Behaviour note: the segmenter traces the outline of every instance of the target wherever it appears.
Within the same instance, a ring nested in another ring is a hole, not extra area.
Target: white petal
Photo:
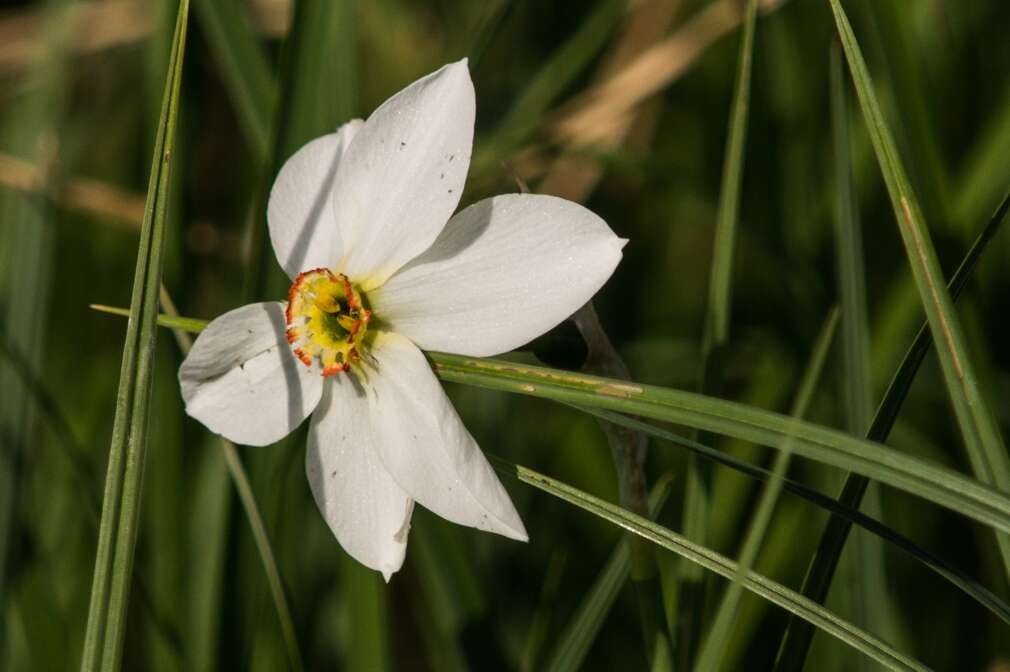
[[[422,505],[450,521],[524,541],[528,539],[525,529],[506,491],[462,422],[420,350],[408,340],[397,334],[379,333],[371,350],[376,368],[368,369],[363,385],[367,389],[379,452],[384,465],[403,490]]]
[[[368,290],[379,285],[401,266],[431,245],[457,206],[465,181],[471,153],[475,112],[474,91],[465,59],[416,81],[383,103],[367,120],[348,149],[337,174],[334,192],[335,211],[344,245],[344,259],[336,268]]]
[[[321,396],[322,378],[318,368],[305,366],[295,358],[286,341],[284,309],[281,303],[250,304],[225,313],[210,323],[200,334],[179,370],[179,379],[187,413],[201,422],[212,431],[240,444],[257,446],[270,444],[285,436],[298,426],[317,405]]]
[[[537,337],[571,315],[597,292],[616,268],[625,240],[618,238],[601,218],[578,204],[547,195],[516,194],[500,196],[478,202],[454,216],[430,249],[397,272],[386,284],[369,295],[374,311],[395,331],[406,336],[422,348],[474,356],[487,356],[509,351]]]
[[[311,421],[306,456],[306,473],[316,503],[341,546],[360,563],[383,573],[387,581],[401,566],[404,560],[413,502],[391,477],[380,460],[376,446],[377,440],[365,393],[355,378],[340,373],[326,384],[322,400]]]
[[[342,256],[341,238],[333,210],[333,184],[344,153],[363,122],[354,119],[340,127],[337,132],[314,139],[299,149],[284,163],[271,189],[267,211],[270,238],[279,263],[291,278],[301,272],[322,267],[333,268]]]

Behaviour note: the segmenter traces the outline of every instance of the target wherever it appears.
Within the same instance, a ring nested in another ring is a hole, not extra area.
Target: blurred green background
[[[264,246],[263,195],[280,163],[305,141],[370,112],[389,95],[448,61],[469,56],[478,105],[474,160],[462,204],[515,189],[517,175],[534,189],[583,201],[629,241],[617,272],[596,299],[601,322],[637,381],[688,389],[696,388],[716,211],[738,52],[742,4],[732,0],[331,0],[306,1],[296,11],[291,0],[193,0],[163,282],[183,315],[209,319],[248,300],[279,299],[287,284]],[[89,310],[89,303],[129,305],[139,223],[176,10],[172,0],[54,0],[8,4],[0,12],[0,332],[0,670],[75,670],[82,646],[125,321]],[[345,556],[314,506],[304,475],[304,429],[272,448],[241,449],[284,582],[306,669],[543,669],[579,603],[621,539],[621,531],[513,480],[504,480],[531,535],[526,545],[449,524],[417,508],[405,567],[389,584]],[[787,413],[818,331],[838,297],[832,212],[835,191],[829,111],[829,54],[836,32],[826,0],[765,1],[757,26],[724,397]],[[215,438],[183,414],[176,378],[181,352],[167,331],[160,335],[151,438],[125,660],[126,670],[282,669],[289,663],[263,567]],[[996,0],[852,0],[845,3],[948,275],[1010,185],[1010,5]],[[937,669],[996,670],[1010,667],[1008,627],[908,556],[885,545],[873,570],[883,576],[884,629],[859,621],[853,607],[867,572],[848,557],[833,585],[828,606]],[[616,475],[605,437],[593,419],[550,402],[449,385],[449,393],[482,448],[616,502]],[[854,186],[864,240],[875,405],[923,317],[865,127],[850,94]],[[959,306],[975,360],[1004,432],[1008,424],[1010,247],[1004,232],[989,249]],[[957,565],[1006,600],[1010,596],[989,531],[904,493],[882,488],[879,505],[884,522]],[[928,357],[888,443],[897,449],[969,472],[935,358]],[[784,494],[755,568],[788,586],[799,586],[826,519],[821,509]],[[723,669],[766,669],[772,665],[787,614],[748,594],[737,615]],[[635,593],[625,586],[588,651],[585,670],[645,669]],[[715,468],[707,545],[735,557],[760,490],[748,478]],[[645,469],[650,482],[670,472],[674,487],[659,520],[679,531],[685,481],[684,451],[654,442]],[[833,355],[807,417],[844,429],[841,360]],[[807,670],[861,670],[862,656],[818,634]],[[812,462],[795,459],[790,475],[834,496],[843,475]],[[724,582],[712,579],[705,611],[683,610],[668,589],[666,607],[704,631]],[[770,450],[717,437],[715,445],[761,465],[770,463]],[[633,69],[620,87],[598,85]],[[660,553],[665,579],[678,565]]]

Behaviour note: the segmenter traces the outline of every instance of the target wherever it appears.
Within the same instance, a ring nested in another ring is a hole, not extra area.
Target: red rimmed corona
[[[344,274],[336,274],[324,267],[300,273],[289,289],[286,312],[287,340],[297,358],[309,367],[317,358],[324,377],[349,371],[352,365],[360,362],[362,349],[371,317],[371,310],[365,306],[364,296]]]

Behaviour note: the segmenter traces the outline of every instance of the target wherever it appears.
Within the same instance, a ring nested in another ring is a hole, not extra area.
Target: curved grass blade
[[[983,606],[1001,620],[1010,625],[1010,605],[946,560],[919,546],[908,538],[875,519],[833,498],[794,480],[785,477],[782,482],[785,491],[802,498],[850,524],[856,525],[890,543],[921,562]],[[586,407],[571,405],[576,409],[599,417],[613,423],[622,425],[683,447],[706,459],[761,481],[771,481],[772,472],[706,445],[669,431],[619,413]]]
[[[151,172],[139,247],[117,399],[87,626],[81,670],[118,670],[121,662],[139,514],[150,399],[152,389],[163,241],[165,236],[167,202],[170,182],[188,14],[188,0],[180,1]]]
[[[773,513],[781,492],[791,459],[791,442],[786,438],[776,456],[769,481],[761,497],[743,543],[737,565],[737,572],[732,581],[727,587],[695,666],[697,670],[719,670],[728,642],[732,635],[734,620],[742,594],[743,587],[739,581],[753,566],[772,520]],[[806,413],[822,373],[839,321],[839,312],[836,307],[830,313],[816,342],[796,397],[791,414],[795,418],[802,418]]]
[[[960,320],[945,284],[925,221],[874,93],[872,82],[858,44],[839,0],[830,0],[837,28],[880,168],[884,178],[915,280],[934,338],[949,397],[955,412],[972,469],[981,481],[1005,492],[1010,490],[1010,459],[969,357]],[[996,538],[1006,574],[1010,579],[1010,535],[997,533]]]
[[[625,381],[488,358],[475,358],[444,353],[428,352],[435,372],[442,380],[630,414],[726,435],[775,448],[788,437],[796,454],[829,465],[857,473],[918,496],[1003,531],[1010,531],[1010,497],[985,484],[967,477],[953,470],[817,424],[798,420],[767,410],[684,391],[647,385],[631,384]],[[177,320],[162,315],[158,323],[170,327],[194,324],[192,319]],[[96,310],[123,315],[124,309],[95,305]]]
[[[560,635],[543,669],[549,672],[559,672],[579,670],[606,617],[628,579],[631,565],[629,546],[627,539],[622,539],[592,586],[582,599],[574,615]],[[667,474],[656,481],[649,496],[650,517],[655,519],[665,504],[672,489],[672,478]]]
[[[883,442],[887,439],[918,370],[932,344],[932,335],[928,323],[923,323],[893,378],[887,390],[867,433],[867,439]],[[822,604],[825,600],[851,527],[850,521],[833,516],[828,522],[806,575],[802,590],[803,594]],[[1010,211],[1010,191],[999,206],[962,261],[948,285],[952,297],[956,300],[972,275],[984,250],[998,231]],[[786,670],[801,670],[811,643],[813,631],[803,623],[794,620],[788,627],[779,655],[778,668]],[[840,504],[855,509],[859,508],[869,482],[866,477],[858,474],[849,474],[838,498]]]
[[[501,472],[512,474],[519,480],[608,521],[680,555],[721,576],[732,579],[738,570],[735,562],[705,547],[694,543],[662,526],[568,485],[522,466],[512,464],[497,458],[492,458]],[[817,627],[892,670],[927,670],[923,664],[896,651],[892,647],[797,593],[753,571],[748,571],[740,577],[741,584],[749,591],[811,622]]]

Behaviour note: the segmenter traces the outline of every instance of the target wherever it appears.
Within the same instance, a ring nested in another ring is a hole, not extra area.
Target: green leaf
[[[790,441],[786,439],[776,456],[770,479],[762,495],[744,541],[738,561],[737,572],[732,582],[727,588],[699,656],[695,669],[704,670],[714,670],[719,669],[733,631],[734,620],[742,594],[743,587],[740,580],[753,566],[772,520],[772,516],[783,486],[791,458]],[[820,378],[839,320],[839,311],[833,308],[825,323],[814,347],[791,412],[793,418],[802,418],[806,413]]]
[[[620,541],[604,567],[576,609],[575,613],[561,633],[544,667],[548,672],[560,672],[580,669],[606,617],[627,581],[631,565],[628,539]],[[672,478],[668,475],[657,480],[649,496],[650,517],[656,519],[672,491]]]
[[[733,561],[662,526],[580,490],[522,466],[496,459],[502,472],[512,474],[519,480],[621,527],[685,558],[723,577],[732,579],[739,571]],[[809,621],[817,627],[892,670],[927,670],[922,664],[896,651],[890,646],[801,595],[753,571],[746,571],[738,579],[745,589]]]
[[[812,460],[867,476],[880,482],[916,495],[1003,531],[1010,531],[1010,496],[947,468],[817,424],[798,420],[770,411],[694,393],[495,359],[428,352],[436,373],[442,380],[559,401],[582,406],[607,409],[726,435],[775,448],[788,438],[795,453]],[[183,320],[161,317],[162,326],[194,323],[189,319]],[[123,314],[123,309],[103,307],[104,312]]]
[[[868,439],[881,442],[887,439],[920,365],[932,345],[932,337],[928,323],[923,323],[896,372],[882,400],[867,434]],[[803,594],[818,602],[824,603],[851,527],[850,521],[833,516],[828,522],[806,575],[802,590]],[[957,298],[968,282],[983,252],[998,230],[1010,210],[1010,191],[968,252],[950,281],[949,290],[953,298]],[[789,627],[779,653],[778,669],[791,670],[801,669],[810,645],[813,631],[803,623],[793,621]],[[838,498],[839,504],[858,510],[869,482],[865,475],[849,474]]]
[[[1010,491],[1010,459],[992,414],[982,394],[972,361],[968,355],[961,323],[945,284],[927,227],[874,93],[872,82],[851,27],[838,0],[830,0],[838,30],[879,165],[883,174],[904,245],[935,342],[949,397],[952,403],[972,469],[981,481],[1004,491]],[[1010,536],[997,532],[996,537],[1006,574],[1010,578]]]
[[[181,0],[176,24],[150,178],[139,247],[114,421],[81,670],[118,670],[121,664],[141,498],[157,330],[158,300],[168,197],[172,167],[188,12],[188,0]]]

